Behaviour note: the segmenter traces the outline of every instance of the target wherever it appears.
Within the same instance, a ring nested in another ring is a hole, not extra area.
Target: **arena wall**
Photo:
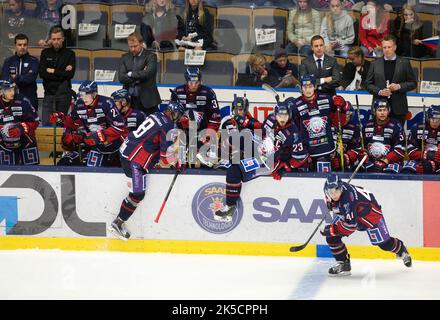
[[[120,169],[54,168],[41,166],[37,168],[0,168],[0,249],[27,249],[106,250],[152,252],[300,256],[330,256],[324,239],[318,233],[307,248],[299,253],[293,254],[288,250],[291,245],[304,242],[322,218],[327,209],[323,198],[324,177],[318,173],[290,174],[278,182],[269,177],[261,177],[244,185],[238,213],[231,223],[219,223],[213,219],[213,212],[224,200],[224,172],[206,172],[190,169],[178,177],[159,223],[154,221],[174,174],[167,170],[149,175],[147,195],[128,223],[133,238],[127,242],[116,239],[108,232],[107,227],[117,214],[121,200],[127,195],[127,181]],[[352,181],[372,191],[381,205],[391,234],[403,240],[409,247],[415,259],[440,260],[440,225],[439,206],[437,201],[440,188],[440,177],[428,177],[423,180],[419,177],[406,175],[360,174]],[[353,258],[394,258],[390,254],[370,245],[366,232],[358,232],[346,240]]]

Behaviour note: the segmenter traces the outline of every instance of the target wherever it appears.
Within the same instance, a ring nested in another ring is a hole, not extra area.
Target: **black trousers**
[[[159,110],[158,107],[159,106],[154,106],[147,108],[144,107],[139,97],[133,96],[131,98],[131,104],[134,109],[140,110],[144,112],[147,116]]]
[[[64,94],[62,95],[45,95],[43,100],[42,117],[41,121],[43,126],[50,126],[49,117],[53,112],[58,112],[62,112],[67,115],[71,102],[72,96],[69,94]],[[55,111],[54,110],[55,107]]]

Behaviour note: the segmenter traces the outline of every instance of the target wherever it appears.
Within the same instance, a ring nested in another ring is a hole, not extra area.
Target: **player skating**
[[[337,174],[331,174],[327,179],[324,186],[324,191],[328,208],[335,214],[332,223],[326,226],[321,232],[330,247],[331,251],[337,262],[334,266],[329,269],[329,275],[333,276],[350,275],[351,267],[349,254],[345,245],[342,241],[342,237],[348,237],[356,231],[366,231],[369,236],[372,245],[378,246],[383,250],[395,253],[397,258],[402,259],[406,267],[412,267],[412,262],[411,257],[402,241],[397,238],[391,237],[384,219],[381,208],[372,193],[364,188],[343,182]]]

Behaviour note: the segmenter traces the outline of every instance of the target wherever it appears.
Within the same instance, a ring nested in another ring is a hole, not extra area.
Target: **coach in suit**
[[[318,90],[323,93],[334,95],[336,94],[336,89],[339,85],[341,78],[341,72],[339,66],[336,61],[336,59],[324,53],[324,40],[320,35],[316,35],[311,38],[311,43],[313,54],[302,60],[300,67],[300,76],[307,74],[313,74],[317,80]]]
[[[380,98],[388,98],[391,108],[391,112],[390,116],[398,120],[404,125],[406,115],[408,111],[408,103],[406,93],[416,88],[417,84],[416,76],[412,68],[409,60],[405,58],[396,55],[396,40],[393,36],[389,35],[382,40],[382,45],[384,56],[371,63],[365,83],[369,92],[374,96],[374,100]]]
[[[157,106],[162,102],[156,85],[157,63],[157,57],[155,53],[147,50],[143,47],[143,38],[139,33],[135,32],[130,34],[127,41],[128,41],[129,52],[125,54],[121,57],[121,61],[119,69],[119,80],[123,85],[124,88],[128,90],[131,96],[131,100],[132,106],[136,109],[144,111],[148,115],[158,110]]]

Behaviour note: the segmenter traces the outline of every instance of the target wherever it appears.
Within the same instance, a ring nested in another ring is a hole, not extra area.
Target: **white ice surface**
[[[13,251],[0,251],[0,299],[164,299],[171,300],[190,299],[331,299],[440,299],[440,262],[415,261],[412,269],[405,268],[401,260],[368,260],[352,259],[352,276],[343,278],[331,278],[327,276],[327,268],[333,264],[333,259],[321,259],[290,257],[267,257],[211,255],[157,254],[106,252],[75,252],[52,250],[17,250]]]

